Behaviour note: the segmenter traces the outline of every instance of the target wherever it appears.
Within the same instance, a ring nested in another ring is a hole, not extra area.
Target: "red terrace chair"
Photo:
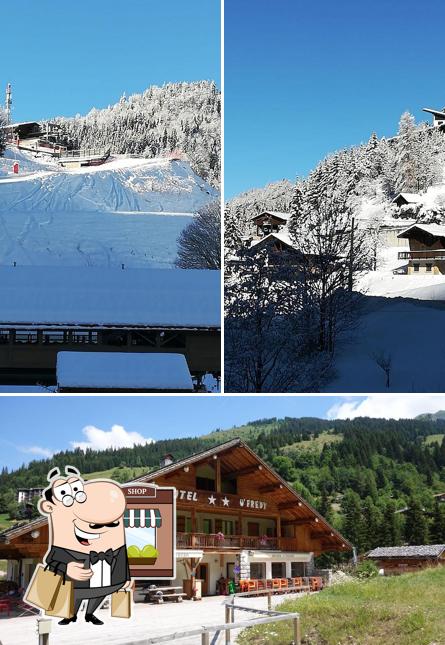
[[[301,577],[294,577],[293,580],[293,585],[298,588],[303,586],[303,581]]]
[[[322,578],[320,577],[310,577],[310,585],[311,591],[315,592],[316,591],[320,591],[322,588]]]
[[[271,579],[267,579],[265,580],[266,588],[268,589],[272,589],[272,581]]]
[[[249,591],[248,590],[248,580],[241,580],[239,581],[240,591],[241,593]]]
[[[272,578],[272,589],[275,591],[279,591],[281,587],[280,583],[280,579],[278,579],[274,578],[273,580]]]
[[[248,583],[248,591],[257,591],[258,589],[258,581],[256,580],[249,580]]]
[[[0,612],[7,612],[8,618],[10,617],[11,609],[11,604],[10,600],[6,599],[2,599],[4,600],[0,600]]]
[[[258,590],[264,590],[266,588],[265,581],[261,579],[258,579],[257,582]]]
[[[288,584],[288,580],[286,579],[280,579],[280,590],[287,590],[289,585]]]

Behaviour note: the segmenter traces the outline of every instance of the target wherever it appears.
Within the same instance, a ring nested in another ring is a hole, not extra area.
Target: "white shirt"
[[[106,560],[100,560],[95,564],[90,566],[91,570],[93,571],[93,575],[90,579],[90,588],[100,587],[111,586],[111,565],[106,562]]]

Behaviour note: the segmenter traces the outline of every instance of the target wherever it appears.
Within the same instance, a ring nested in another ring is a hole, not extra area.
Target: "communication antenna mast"
[[[11,122],[11,116],[12,94],[12,88],[10,83],[8,83],[6,89],[6,96],[5,109],[7,124],[9,125]]]

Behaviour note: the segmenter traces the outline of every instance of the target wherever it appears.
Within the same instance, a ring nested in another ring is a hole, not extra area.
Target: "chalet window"
[[[225,535],[230,536],[234,535],[234,522],[231,520],[226,520],[215,518],[215,534],[220,532]]]
[[[223,479],[221,483],[221,492],[224,493],[237,495],[237,482],[236,478],[232,479]]]
[[[247,524],[248,536],[258,536],[260,535],[259,524],[258,522],[248,522]]]
[[[9,330],[0,330],[0,344],[8,344],[10,339],[10,334]]]
[[[38,344],[38,335],[36,330],[20,330],[15,332],[15,344]]]
[[[179,533],[192,533],[191,518],[182,515],[178,515],[177,518],[177,523],[176,525],[178,534]]]
[[[283,562],[273,562],[271,566],[272,572],[272,578],[285,578],[286,571],[285,570],[285,563]]]
[[[208,535],[212,534],[212,520],[210,519],[203,519],[203,533],[204,533]]]
[[[68,332],[64,330],[59,331],[42,331],[42,342],[45,344],[62,344],[68,341]]]
[[[76,330],[72,332],[71,338],[71,342],[77,344],[97,344],[98,340],[98,333],[96,332]]]
[[[234,535],[234,524],[232,520],[223,520],[222,527],[222,532],[226,535]]]
[[[203,477],[196,477],[196,487],[201,490],[214,491],[216,490],[216,484],[214,479],[207,478]]]
[[[414,272],[419,272],[419,264],[414,264],[413,266]]]
[[[304,563],[296,562],[292,562],[291,565],[291,576],[293,577],[297,577],[304,576],[305,574],[305,565]]]
[[[209,464],[202,464],[197,467],[196,472],[196,488],[201,490],[212,491],[216,491],[216,476],[214,468]]]
[[[131,344],[138,346],[146,346],[157,347],[157,336],[158,336],[157,332],[149,331],[133,331],[131,334]]]
[[[183,516],[177,516],[176,525],[177,531],[183,533],[185,532],[185,517]]]
[[[265,579],[266,577],[266,567],[265,563],[260,563],[254,562],[250,564],[250,578],[253,579]]]
[[[432,272],[432,265],[431,263],[427,263],[426,266],[426,272]]]

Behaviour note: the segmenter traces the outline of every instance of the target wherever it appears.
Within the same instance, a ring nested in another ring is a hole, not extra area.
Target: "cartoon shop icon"
[[[58,624],[65,625],[76,621],[82,601],[87,601],[85,620],[95,625],[103,625],[102,621],[94,613],[107,597],[111,595],[111,616],[129,618],[131,611],[131,590],[133,586],[131,578],[125,538],[124,516],[126,507],[126,498],[120,485],[110,480],[97,480],[83,481],[78,470],[70,465],[64,469],[66,476],[62,476],[58,468],[52,469],[48,475],[49,486],[44,490],[39,505],[39,512],[48,518],[49,530],[49,547],[44,559],[44,564],[38,565],[25,595],[27,602],[43,610],[47,616],[56,616],[63,619]]]

